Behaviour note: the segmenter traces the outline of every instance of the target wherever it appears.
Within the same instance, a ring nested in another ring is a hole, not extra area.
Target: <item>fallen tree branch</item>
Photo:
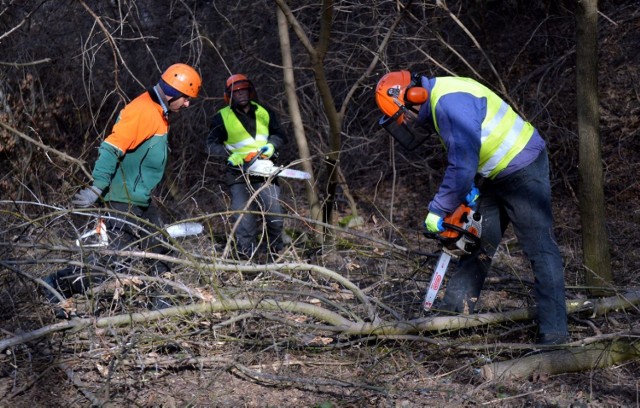
[[[328,324],[318,328],[318,330],[332,330],[337,333],[348,335],[359,335],[394,336],[424,332],[435,332],[447,330],[457,330],[491,324],[535,318],[535,313],[531,308],[502,313],[490,313],[474,315],[444,316],[432,318],[424,318],[407,321],[389,322],[378,319],[373,322],[353,322],[335,312],[305,302],[287,301],[279,301],[271,299],[222,299],[216,301],[199,303],[160,310],[107,317],[95,319],[91,318],[75,319],[46,326],[36,330],[5,339],[0,341],[0,353],[10,347],[28,342],[56,332],[68,330],[78,331],[90,326],[98,328],[118,326],[133,326],[158,320],[169,317],[208,313],[252,310],[297,313],[309,316]],[[593,309],[603,313],[609,310],[618,310],[634,307],[640,302],[640,290],[600,300],[587,301],[594,306]],[[571,301],[569,305],[569,311],[584,310],[583,302]],[[263,265],[255,266],[248,265],[234,267],[250,269],[282,266],[280,265]]]
[[[277,214],[284,218],[302,222],[306,225],[330,229],[336,234],[344,234],[363,239],[391,250],[404,255],[415,254],[421,256],[434,257],[438,254],[418,251],[381,239],[369,234],[351,229],[329,224],[309,218],[303,217],[297,214],[287,214]],[[56,212],[49,214],[50,217],[59,217],[61,213],[66,212],[74,214],[96,218],[100,216],[104,217],[104,214],[95,214],[95,208],[81,209],[73,209],[73,211],[63,208],[30,201],[22,201],[0,200],[0,205],[14,205],[18,204],[39,206],[55,210]],[[200,216],[182,220],[182,222],[201,222],[220,217],[227,217],[237,214],[272,215],[272,213],[261,211],[219,211],[221,212],[210,213]],[[149,227],[153,227],[148,221],[132,217],[136,220]],[[123,214],[131,217],[129,213],[110,210],[114,214]],[[74,158],[67,156],[70,160],[80,163],[85,163]],[[34,222],[29,220],[23,224],[26,225]],[[56,249],[65,250],[64,246]],[[39,147],[47,148],[44,144]],[[24,226],[22,224],[17,227]]]
[[[369,320],[375,323],[378,319],[375,309],[367,297],[358,286],[337,272],[321,266],[307,263],[289,263],[250,265],[222,263],[218,262],[210,263],[186,260],[166,255],[140,251],[127,251],[99,250],[95,252],[111,255],[116,255],[125,257],[155,259],[160,260],[174,264],[180,264],[193,267],[197,269],[218,271],[239,272],[256,272],[279,271],[283,270],[290,271],[311,271],[334,280],[353,293],[366,309]]]
[[[616,339],[610,342],[601,342],[578,348],[573,348],[542,353],[518,359],[488,364],[482,367],[481,372],[484,380],[508,380],[529,378],[533,376],[585,371],[597,368],[602,368],[633,359],[640,359],[640,342],[626,339]]]
[[[169,317],[181,316],[194,313],[198,314],[247,310],[254,310],[283,311],[299,313],[314,317],[331,325],[338,331],[346,330],[353,323],[336,313],[307,303],[299,302],[267,300],[223,300],[176,307],[153,311],[119,315],[95,319],[91,318],[77,318],[43,327],[39,329],[6,339],[0,340],[0,353],[10,347],[32,341],[55,332],[70,330],[74,332],[89,327],[101,328],[119,326],[134,326],[138,323],[147,323]]]

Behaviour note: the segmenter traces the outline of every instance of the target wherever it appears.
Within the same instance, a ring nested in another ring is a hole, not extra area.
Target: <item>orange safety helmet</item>
[[[405,109],[410,108],[414,105],[419,105],[425,103],[428,98],[428,91],[420,85],[419,77],[403,70],[388,73],[381,78],[376,87],[376,102],[380,110],[388,117],[395,117],[401,123],[403,119]]]
[[[376,102],[379,108],[385,114],[378,123],[387,131],[404,147],[409,150],[413,150],[425,141],[429,134],[415,124],[415,120],[410,122],[410,127],[405,122],[405,114],[410,113],[416,115],[418,111],[412,106],[424,104],[428,99],[428,91],[421,84],[420,77],[412,74],[408,71],[398,71],[388,73],[380,79],[376,87]]]
[[[256,99],[257,95],[255,88],[250,80],[243,74],[232,74],[227,80],[225,85],[224,96],[225,103],[229,104],[231,100],[232,93],[239,90],[246,89],[250,89],[250,99],[252,100]]]
[[[171,66],[165,70],[161,77],[165,83],[183,94],[193,98],[198,97],[202,82],[200,75],[189,65],[178,63]]]

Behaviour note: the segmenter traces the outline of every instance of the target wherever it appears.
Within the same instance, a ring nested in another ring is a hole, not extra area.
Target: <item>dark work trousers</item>
[[[109,239],[109,249],[116,250],[140,250],[158,253],[164,253],[168,251],[154,238],[149,236],[142,229],[154,233],[154,228],[126,215],[131,214],[158,227],[163,226],[155,205],[145,208],[117,202],[108,202],[108,207],[124,214],[108,211],[104,219]],[[64,297],[68,298],[77,293],[84,293],[93,284],[99,284],[106,280],[109,276],[93,270],[76,266],[70,266],[47,276],[45,280]],[[110,255],[104,256],[90,253],[85,262],[90,264],[102,266],[116,272],[128,273],[128,268],[120,257]],[[151,275],[158,276],[171,269],[165,262],[152,260],[150,269]],[[58,298],[46,291],[47,298],[51,301],[56,302]]]
[[[240,218],[238,226],[235,232],[235,239],[238,252],[247,255],[252,255],[259,246],[267,247],[272,251],[277,252],[283,249],[282,235],[283,225],[282,208],[279,199],[279,186],[270,184],[263,188],[247,209],[247,211],[259,211],[265,213],[264,216],[246,213],[233,215],[232,219],[233,225]],[[231,199],[231,210],[240,211],[244,209],[254,193],[264,186],[264,183],[238,183],[230,185]]]
[[[536,160],[526,167],[497,180],[484,180],[480,188],[478,211],[483,215],[482,235],[481,239],[482,249],[461,258],[448,283],[442,309],[472,314],[491,263],[491,259],[495,253],[507,227],[511,222],[519,243],[530,262],[535,278],[534,292],[536,301],[538,326],[540,335],[553,335],[564,336],[568,335],[563,262],[553,232],[553,221],[547,152],[542,152]]]

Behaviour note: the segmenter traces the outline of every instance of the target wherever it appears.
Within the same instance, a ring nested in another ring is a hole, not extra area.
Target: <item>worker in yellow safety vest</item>
[[[214,115],[207,139],[207,151],[211,156],[225,160],[227,164],[225,178],[231,194],[231,211],[241,211],[249,204],[249,212],[237,213],[231,218],[234,224],[238,222],[234,237],[236,252],[240,259],[251,259],[258,251],[273,254],[283,251],[283,227],[282,208],[279,199],[280,192],[277,177],[266,184],[267,178],[260,176],[249,176],[243,170],[245,164],[257,155],[261,158],[275,160],[279,150],[286,142],[286,136],[280,125],[276,113],[257,101],[257,94],[253,83],[243,74],[234,74],[227,79],[224,92],[224,100],[227,105]],[[253,203],[248,202],[255,191],[260,191]],[[255,211],[260,211],[265,215],[259,218]],[[264,224],[258,223],[259,219],[264,219]]]
[[[428,77],[405,71],[395,71],[382,76],[376,87],[376,101],[384,116],[380,121],[381,125],[406,148],[415,149],[434,132],[440,136],[447,153],[448,164],[438,190],[428,206],[428,214],[424,222],[426,229],[433,234],[443,231],[442,220],[462,204],[472,204],[483,217],[481,243],[477,250],[461,258],[448,283],[444,298],[438,308],[445,311],[472,313],[477,302],[493,257],[508,225],[512,224],[520,245],[530,261],[535,277],[534,293],[537,302],[538,344],[561,344],[568,340],[563,262],[554,237],[548,159],[545,142],[536,128],[517,114],[513,108],[487,87],[470,78],[452,77]]]

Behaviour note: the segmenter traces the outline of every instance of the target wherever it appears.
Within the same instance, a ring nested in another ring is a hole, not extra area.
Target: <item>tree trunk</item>
[[[577,30],[577,104],[579,143],[579,191],[585,273],[585,282],[593,295],[606,295],[613,281],[610,260],[609,247],[605,222],[605,208],[603,174],[601,159],[601,143],[599,135],[599,120],[597,78],[597,0],[578,0],[576,16]]]
[[[289,112],[293,127],[294,135],[297,145],[302,168],[312,176],[309,182],[305,184],[310,214],[310,218],[318,221],[322,221],[322,211],[320,207],[320,203],[315,188],[316,183],[310,151],[304,129],[295,88],[295,82],[287,20],[282,10],[277,8],[277,17],[283,65],[284,84],[288,102]]]
[[[342,145],[341,140],[342,118],[336,108],[335,102],[326,77],[324,67],[324,60],[330,42],[334,3],[333,0],[323,0],[319,40],[316,48],[316,52],[311,55],[312,69],[314,73],[315,81],[324,107],[324,111],[328,121],[329,129],[329,151],[325,157],[328,179],[324,204],[324,222],[332,225],[332,217],[336,196],[337,188],[340,182],[337,169]]]
[[[274,0],[292,26],[295,34],[305,47],[310,56],[311,67],[329,126],[329,151],[324,157],[327,168],[328,181],[323,204],[323,219],[325,223],[331,223],[336,191],[339,184],[338,173],[336,169],[339,164],[339,160],[341,148],[341,138],[342,118],[337,110],[325,73],[323,64],[330,41],[334,4],[333,0],[323,0],[320,29],[318,36],[318,44],[314,46],[304,32],[284,0]]]

